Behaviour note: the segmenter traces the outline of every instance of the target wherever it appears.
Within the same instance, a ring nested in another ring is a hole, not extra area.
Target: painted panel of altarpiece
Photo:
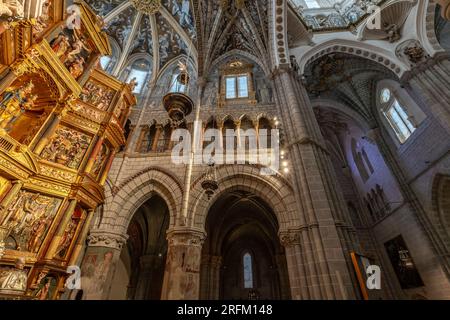
[[[98,82],[93,80],[89,80],[85,86],[79,98],[84,102],[89,104],[103,111],[106,111],[111,103],[115,93],[115,91],[110,88],[103,85]]]
[[[52,137],[50,142],[43,150],[40,156],[45,160],[57,163],[73,169],[78,169],[79,166],[88,148],[92,138],[86,134],[64,126],[60,126]]]
[[[25,190],[22,190],[6,211],[6,217],[3,223],[10,231],[10,234],[6,241],[8,249],[37,253],[48,232],[49,229],[57,213],[62,201],[61,199],[43,195]]]

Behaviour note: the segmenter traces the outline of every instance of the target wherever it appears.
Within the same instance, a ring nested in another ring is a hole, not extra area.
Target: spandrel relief
[[[77,169],[82,161],[92,139],[91,137],[85,134],[63,126],[58,128],[48,144],[41,153],[40,156],[45,160],[57,163],[73,169]]]

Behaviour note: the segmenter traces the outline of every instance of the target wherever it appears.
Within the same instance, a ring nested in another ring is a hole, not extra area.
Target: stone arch
[[[155,194],[159,195],[166,203],[169,209],[170,217],[170,226],[175,225],[176,217],[180,211],[183,192],[182,189],[182,182],[166,170],[158,167],[150,167],[134,175],[122,183],[115,191],[110,202],[106,205],[104,215],[103,224],[109,225],[108,227],[118,233],[126,234],[127,228],[134,214],[138,208]]]
[[[177,65],[177,63],[183,59],[188,61],[188,71],[192,71],[191,75],[196,75],[197,73],[197,69],[196,62],[190,57],[184,54],[182,54],[173,58],[160,69],[157,75],[156,74],[154,79],[157,83],[167,71],[170,70]]]
[[[436,174],[433,180],[431,190],[431,220],[435,227],[438,232],[442,237],[446,246],[450,249],[450,175]]]
[[[299,218],[296,211],[296,205],[292,187],[286,179],[279,175],[267,176],[260,173],[261,166],[240,165],[228,166],[224,165],[217,168],[218,183],[219,187],[215,194],[209,200],[201,186],[204,175],[201,176],[194,181],[191,186],[191,195],[194,200],[191,204],[188,211],[190,215],[188,219],[193,226],[204,230],[207,215],[212,205],[223,193],[235,190],[239,190],[252,193],[259,197],[269,205],[273,210],[277,218],[280,230],[286,230],[291,227],[299,226]]]
[[[370,131],[370,126],[364,118],[357,112],[345,104],[329,99],[316,98],[311,100],[311,104],[313,108],[321,108],[321,107],[329,109],[342,114],[354,121],[360,129],[364,132]]]
[[[418,6],[417,13],[416,28],[418,37],[425,50],[432,56],[440,52],[446,52],[440,45],[435,32],[435,21],[436,3],[433,1],[427,0],[425,1],[419,1]]]
[[[217,67],[221,64],[227,59],[236,56],[240,56],[252,61],[258,65],[264,72],[267,76],[271,73],[270,72],[266,65],[257,57],[250,53],[238,49],[234,49],[220,56],[213,61],[210,66],[208,70],[208,73],[215,69]]]
[[[322,57],[331,53],[343,53],[371,60],[383,66],[391,71],[399,78],[407,71],[411,68],[396,57],[388,50],[369,44],[356,41],[340,39],[335,40],[333,39],[316,46],[312,49],[306,52],[299,60],[299,65],[300,73],[303,74],[307,65]]]

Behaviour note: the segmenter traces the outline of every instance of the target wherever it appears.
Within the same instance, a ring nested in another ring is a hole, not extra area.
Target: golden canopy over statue
[[[21,113],[32,108],[37,97],[36,95],[32,94],[32,90],[34,89],[34,85],[32,81],[30,81],[22,87],[16,89],[12,88],[8,88],[3,95],[0,101],[0,129],[6,129],[9,124],[16,120]]]

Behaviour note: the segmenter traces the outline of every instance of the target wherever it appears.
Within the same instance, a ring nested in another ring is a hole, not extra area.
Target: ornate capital
[[[206,237],[206,232],[197,229],[183,228],[179,228],[177,229],[172,229],[167,232],[167,238],[169,246],[186,245],[202,246],[204,241]]]
[[[127,239],[127,236],[116,234],[104,232],[100,233],[94,232],[95,233],[91,233],[88,237],[88,245],[92,247],[106,247],[121,250]]]
[[[281,244],[285,247],[289,247],[297,245],[301,245],[301,230],[290,230],[286,231],[281,231],[279,235],[280,240]]]

